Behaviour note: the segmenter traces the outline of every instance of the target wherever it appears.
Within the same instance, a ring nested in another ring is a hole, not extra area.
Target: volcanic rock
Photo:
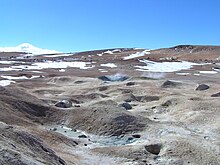
[[[159,154],[162,147],[162,144],[151,144],[149,145],[145,145],[145,149],[149,152],[153,154],[158,155]]]
[[[87,138],[87,136],[83,134],[84,135],[80,135],[77,137],[82,138]]]
[[[140,138],[142,136],[138,134],[133,134],[132,137],[136,138]]]
[[[217,93],[213,94],[212,93],[211,97],[220,97],[220,92]]]
[[[118,107],[122,107],[126,109],[127,110],[133,109],[132,108],[132,106],[128,103],[123,103],[118,105],[120,106]]]
[[[62,108],[68,108],[72,107],[72,102],[68,100],[63,100],[58,102],[54,105],[57,107]]]
[[[198,87],[194,90],[198,90],[201,91],[209,89],[209,86],[205,84],[202,84],[198,85]]]
[[[176,87],[179,83],[168,80],[164,82],[161,86],[163,88],[171,88]]]
[[[135,82],[129,82],[125,85],[127,86],[131,86],[135,85]]]

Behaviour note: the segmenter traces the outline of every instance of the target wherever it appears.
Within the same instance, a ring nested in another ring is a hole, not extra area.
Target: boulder
[[[166,101],[161,104],[162,107],[166,108],[172,105],[177,105],[177,99],[173,98],[171,99],[170,99]]]
[[[201,91],[209,89],[209,86],[205,84],[202,84],[198,85],[198,86],[195,90]]]
[[[87,138],[87,136],[83,134],[78,136],[80,138]]]
[[[54,105],[57,107],[64,108],[70,108],[72,106],[72,102],[68,100],[63,100],[58,102]]]
[[[171,88],[176,87],[179,83],[168,80],[164,82],[161,86],[163,88]]]
[[[100,92],[101,91],[104,91],[108,89],[108,87],[106,86],[102,86],[98,88]]]
[[[132,106],[128,103],[123,103],[118,105],[120,106],[118,107],[122,107],[126,109],[127,110],[133,109],[132,108]]]
[[[127,86],[131,86],[135,85],[135,82],[129,82],[125,85]]]
[[[215,94],[212,94],[211,97],[220,97],[220,92],[219,92]]]
[[[159,154],[162,147],[162,144],[149,144],[151,145],[146,145],[144,146],[147,151],[155,155],[158,155]]]
[[[133,134],[132,137],[136,138],[140,138],[142,136],[139,134]]]

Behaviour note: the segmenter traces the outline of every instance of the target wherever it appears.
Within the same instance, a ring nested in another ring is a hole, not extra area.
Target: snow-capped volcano
[[[28,43],[23,43],[15,47],[0,47],[0,52],[21,52],[30,53],[34,55],[45,54],[52,54],[61,53],[59,52],[54,50],[42,49],[34,46]]]

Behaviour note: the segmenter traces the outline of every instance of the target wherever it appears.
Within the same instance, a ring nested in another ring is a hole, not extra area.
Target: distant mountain
[[[30,53],[34,55],[43,54],[52,54],[61,53],[59,52],[54,50],[42,49],[32,45],[28,43],[23,43],[15,47],[0,47],[0,52],[21,52]]]

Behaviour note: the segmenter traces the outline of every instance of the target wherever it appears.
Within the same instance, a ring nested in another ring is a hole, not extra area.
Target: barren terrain
[[[220,83],[220,46],[205,46],[181,45],[176,47],[153,50],[126,48],[109,49],[65,54],[35,55],[17,52],[0,52],[0,164],[13,164],[36,165],[42,164],[73,165],[97,165],[101,164],[108,165],[123,164],[156,165],[215,165],[220,164]]]

